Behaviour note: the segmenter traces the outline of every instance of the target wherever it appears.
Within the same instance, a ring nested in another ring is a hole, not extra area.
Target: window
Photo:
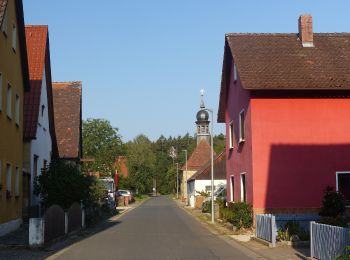
[[[42,105],[41,108],[41,117],[43,117],[45,109],[45,105]]]
[[[350,206],[350,172],[337,172],[336,175],[336,187],[337,191],[343,194],[345,198],[346,204],[348,206]]]
[[[233,149],[234,147],[234,129],[233,122],[232,120],[229,124],[229,149]]]
[[[0,111],[2,111],[2,92],[3,80],[2,75],[0,72]]]
[[[242,110],[239,115],[239,141],[240,143],[245,141],[245,137],[244,124],[245,111],[243,110]]]
[[[7,110],[7,115],[11,120],[12,118],[12,101],[11,103],[12,99],[12,88],[10,84],[8,84],[7,91],[7,96],[6,100],[7,100],[6,106]]]
[[[235,188],[234,183],[234,176],[232,176],[234,175],[230,176],[231,184],[231,201],[234,201],[234,195],[235,190],[234,186]]]
[[[19,97],[20,96],[16,95],[15,106],[15,121],[17,125],[18,126],[19,126],[20,120],[20,102]]]
[[[15,195],[18,196],[19,196],[19,180],[20,176],[19,173],[19,169],[20,168],[16,167],[16,173],[15,188]]]
[[[1,26],[1,30],[4,34],[5,36],[7,35],[8,19],[7,9],[6,8],[5,13],[3,17],[3,21]]]
[[[38,176],[38,171],[37,173],[38,165],[38,158],[40,158],[36,155],[34,155],[33,164],[33,174],[34,178]]]
[[[15,52],[16,51],[17,39],[17,29],[15,24],[13,24],[12,31],[12,48]]]
[[[233,66],[233,72],[234,82],[238,81],[237,80],[237,68],[235,63]]]
[[[7,163],[6,168],[6,190],[10,192],[11,190],[11,185],[12,173],[12,169],[11,164]]]
[[[241,202],[246,202],[246,178],[245,173],[241,173]]]

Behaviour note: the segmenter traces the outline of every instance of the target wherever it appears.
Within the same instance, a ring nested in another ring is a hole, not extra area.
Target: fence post
[[[30,218],[29,221],[29,246],[32,247],[39,247],[43,245],[44,243],[44,229],[45,227],[43,218]]]
[[[65,233],[67,236],[68,232],[68,212],[65,212]]]
[[[314,258],[314,254],[313,241],[313,223],[315,223],[314,221],[310,221],[310,257],[313,258]]]
[[[271,241],[272,243],[272,247],[276,247],[276,232],[275,217],[274,215],[271,215],[271,227],[272,237],[271,235],[272,241]]]
[[[82,228],[85,228],[85,211],[83,203],[81,202],[80,206],[81,204],[81,208],[82,212],[81,210],[82,214],[82,223],[81,221],[82,225]]]

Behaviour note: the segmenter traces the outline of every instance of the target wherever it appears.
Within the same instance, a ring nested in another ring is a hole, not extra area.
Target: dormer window
[[[41,117],[43,117],[44,116],[45,106],[46,105],[42,105],[41,108]]]
[[[1,30],[6,37],[7,35],[8,19],[7,10],[8,9],[6,9],[4,14],[3,19],[1,26]]]

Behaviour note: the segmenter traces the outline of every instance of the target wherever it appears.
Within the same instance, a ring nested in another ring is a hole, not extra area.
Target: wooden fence
[[[346,246],[350,245],[350,234],[349,236],[350,228],[345,228],[311,222],[310,225],[310,247],[311,257],[323,260],[332,260],[336,258],[336,257],[344,252]]]
[[[271,243],[273,248],[274,247],[276,246],[276,242],[277,230],[276,225],[275,216],[274,216],[270,214],[257,214],[256,217],[256,237],[267,241]]]

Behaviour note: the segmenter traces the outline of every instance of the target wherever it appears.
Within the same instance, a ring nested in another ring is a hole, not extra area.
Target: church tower
[[[210,140],[209,125],[210,121],[209,120],[209,114],[207,110],[205,110],[205,107],[203,98],[204,94],[204,90],[201,90],[201,96],[200,109],[197,113],[196,118],[197,119],[196,123],[197,129],[196,133],[197,137],[197,146],[200,142],[200,141],[204,139],[210,144]]]

